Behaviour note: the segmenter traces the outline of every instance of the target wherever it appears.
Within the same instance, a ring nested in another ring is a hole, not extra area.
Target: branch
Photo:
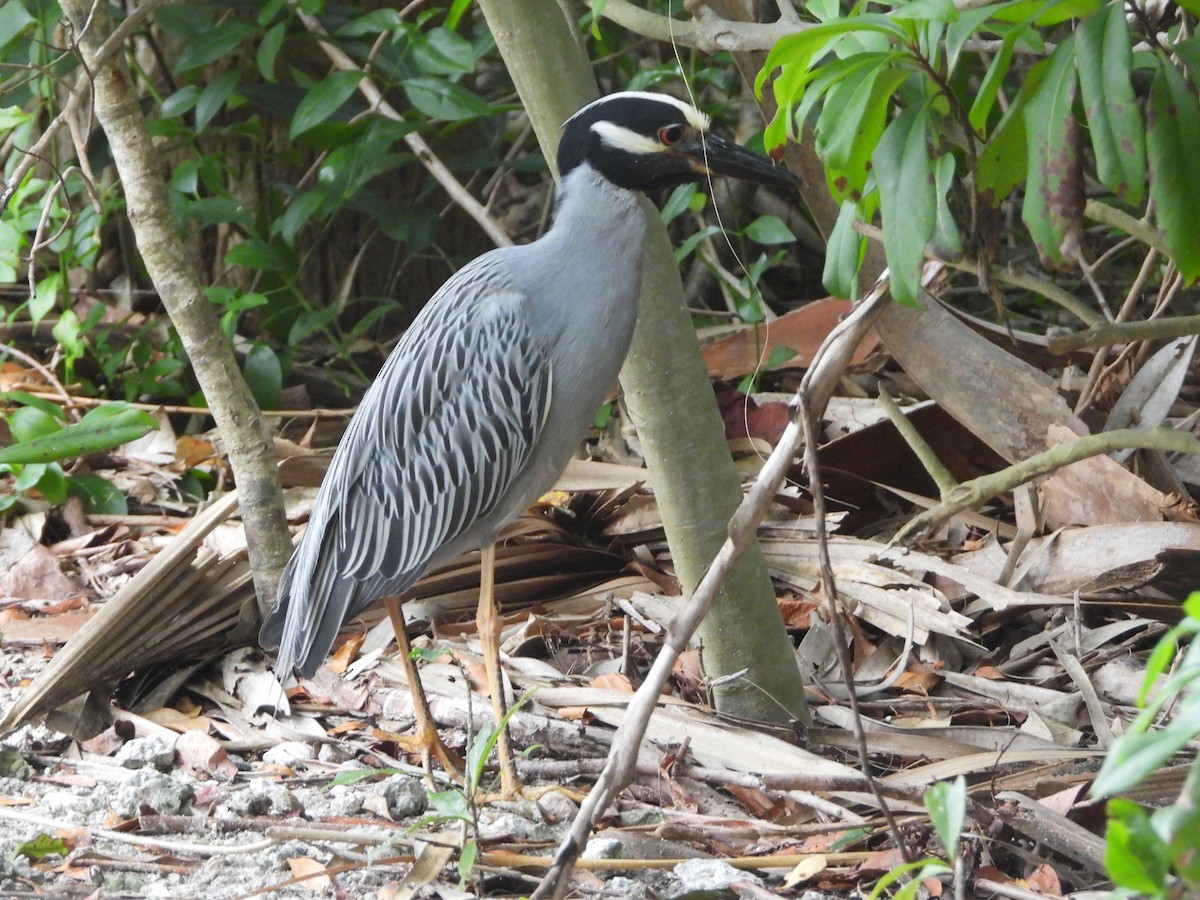
[[[481,203],[461,184],[434,153],[426,141],[417,132],[409,132],[402,137],[416,157],[456,204],[472,218],[497,246],[510,246],[514,241]],[[357,88],[373,109],[397,121],[405,121],[399,112],[387,102],[372,80],[364,72]],[[319,45],[336,69],[362,73],[362,69],[341,49],[325,40],[318,40]],[[327,33],[316,17],[296,7],[295,12],[307,29],[315,35],[327,37]]]
[[[757,526],[782,485],[804,438],[800,412],[802,402],[814,410],[823,409],[824,399],[817,405],[812,398],[828,398],[845,366],[886,299],[886,291],[877,286],[870,296],[831,332],[806,376],[802,390],[808,390],[808,398],[794,400],[787,428],[729,523],[728,537],[689,600],[669,626],[664,644],[645,680],[631,700],[625,717],[615,734],[606,765],[579,810],[550,867],[535,893],[533,898],[560,898],[566,893],[570,871],[596,823],[621,790],[629,784],[635,772],[638,748],[673,666],[712,605],[728,573],[747,545],[755,539]]]
[[[961,484],[946,500],[915,517],[897,534],[895,541],[906,543],[935,528],[959,512],[980,506],[988,500],[1065,466],[1096,456],[1126,449],[1152,449],[1168,452],[1200,455],[1200,438],[1166,427],[1151,429],[1120,429],[1081,437],[1071,442],[1058,445],[999,471]]]
[[[120,30],[102,42],[111,25],[106,5],[88,0],[62,0],[61,7],[73,25],[76,48],[91,77],[95,114],[106,135],[120,181],[137,247],[150,277],[175,326],[224,442],[238,483],[241,511],[259,604],[264,608],[275,600],[280,575],[292,551],[271,435],[240,371],[230,343],[224,338],[215,306],[205,296],[168,204],[162,159],[152,144],[130,70],[120,54],[102,55]]]
[[[1200,315],[1194,315],[1134,322],[1098,323],[1083,331],[1069,334],[1052,334],[1047,337],[1047,347],[1052,354],[1064,354],[1077,350],[1105,347],[1113,344],[1176,338],[1200,333]]]
[[[667,43],[686,46],[710,53],[723,51],[740,52],[769,50],[779,39],[818,24],[783,20],[767,24],[727,20],[718,16],[698,2],[685,4],[694,17],[690,20],[678,20],[643,9],[626,0],[608,0],[598,12],[601,16],[639,35]]]

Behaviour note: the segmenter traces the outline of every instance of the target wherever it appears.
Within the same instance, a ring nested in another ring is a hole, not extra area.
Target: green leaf
[[[430,806],[435,812],[438,818],[461,820],[468,822],[473,822],[465,795],[461,789],[452,788],[443,791],[429,792],[428,797]]]
[[[1026,30],[1026,26],[1022,25],[1009,31],[1002,40],[1000,48],[989,65],[968,114],[968,120],[978,135],[983,136],[986,132],[987,121],[995,102],[999,90],[1009,69],[1018,37]]]
[[[1120,797],[1109,801],[1107,808],[1109,818],[1106,833],[1105,867],[1116,884],[1146,894],[1157,895],[1164,886],[1168,868],[1165,844],[1154,830],[1147,815],[1138,804]]]
[[[12,130],[31,121],[33,117],[17,106],[0,107],[0,135]]]
[[[51,856],[67,856],[70,852],[70,846],[61,838],[51,836],[45,833],[40,833],[34,838],[19,845],[13,852],[13,856],[22,856],[35,861]]]
[[[1064,241],[1080,227],[1084,201],[1078,126],[1072,110],[1077,82],[1074,60],[1074,35],[1067,35],[1049,58],[1037,66],[1046,68],[1044,80],[1025,108],[1028,155],[1027,183],[1022,218],[1032,237],[1043,264],[1049,267],[1062,262]]]
[[[890,272],[892,296],[901,304],[915,305],[917,299],[925,247],[933,233],[936,220],[936,203],[934,169],[928,146],[929,114],[927,105],[906,109],[886,129],[872,158],[879,189],[886,256]]]
[[[183,206],[183,213],[199,227],[204,227],[214,224],[233,223],[249,228],[253,227],[253,219],[241,204],[229,197],[208,197],[187,201]]]
[[[1010,105],[1009,109],[990,137],[977,159],[976,184],[978,194],[982,201],[997,208],[1017,186],[1024,183],[1028,169],[1028,145],[1024,111],[1027,100],[1040,81],[1030,77]]]
[[[478,843],[473,837],[465,842],[457,866],[457,870],[461,879],[466,882],[472,877],[477,856],[478,850]]]
[[[952,782],[937,782],[926,791],[923,800],[935,830],[951,860],[957,856],[959,843],[966,812],[966,780],[960,775]]]
[[[1192,155],[1200,145],[1200,113],[1195,94],[1184,77],[1168,58],[1160,55],[1160,63],[1150,88],[1147,141],[1151,175],[1150,192],[1156,207],[1157,223],[1164,233],[1164,240],[1184,278],[1190,282],[1200,276],[1200,228],[1197,223],[1200,212],[1200,178],[1196,177],[1195,164]]]
[[[487,103],[477,95],[463,88],[444,80],[430,77],[404,79],[401,85],[410,103],[420,112],[429,118],[450,121],[457,121],[481,117],[487,114],[489,110]]]
[[[53,402],[44,398],[35,396],[22,391],[1,391],[0,396],[0,403],[7,405],[33,406],[61,421],[66,422],[66,414],[62,408]]]
[[[664,224],[669,224],[680,215],[689,209],[692,197],[699,193],[696,183],[688,183],[674,189],[662,207],[660,214]]]
[[[53,272],[41,278],[36,285],[34,295],[30,298],[28,307],[31,320],[35,326],[56,306],[64,281],[62,272]]]
[[[202,131],[216,114],[224,105],[229,97],[237,86],[239,78],[239,73],[235,68],[222,73],[212,80],[202,91],[196,102],[196,132]]]
[[[225,260],[228,264],[266,271],[279,271],[294,270],[296,266],[294,256],[285,249],[257,239],[249,239],[233,246],[227,251]]]
[[[328,119],[343,106],[355,91],[364,76],[360,71],[338,71],[331,74],[308,91],[297,106],[290,129],[290,137],[294,138]]]
[[[772,215],[763,215],[751,222],[744,230],[743,234],[748,238],[760,244],[767,245],[795,242],[796,237],[779,217]]]
[[[1128,790],[1143,781],[1185,747],[1195,737],[1197,725],[1182,721],[1182,711],[1176,711],[1176,717],[1168,727],[1157,731],[1136,733],[1131,732],[1121,736],[1106,758],[1090,790],[1091,795],[1096,797],[1109,796]]]
[[[15,441],[21,444],[56,432],[63,427],[61,421],[56,417],[42,409],[30,406],[26,406],[17,409],[8,415],[7,420],[9,429]]]
[[[848,200],[842,202],[838,218],[827,244],[822,282],[832,296],[851,300],[858,296],[858,274],[865,249],[865,237],[854,230],[854,224],[857,220],[857,209],[854,201]]]
[[[956,221],[948,201],[955,180],[956,162],[954,155],[946,152],[936,162],[935,192],[937,200],[937,207],[934,232],[931,238],[931,243],[938,254],[944,258],[953,259],[962,253],[962,239]]]
[[[1118,196],[1134,206],[1142,203],[1146,179],[1145,135],[1139,104],[1131,83],[1132,51],[1125,11],[1122,5],[1114,4],[1084,22],[1077,30],[1076,63],[1082,96],[1101,182]]]
[[[465,75],[474,71],[476,59],[473,47],[468,40],[457,34],[444,28],[435,28],[418,36],[412,43],[413,62],[424,72],[437,75]]]
[[[221,24],[204,30],[192,36],[182,44],[182,48],[174,68],[175,72],[184,72],[204,66],[224,57],[241,57],[240,43],[257,33],[258,29],[252,22],[242,19],[232,18]]]
[[[247,354],[243,369],[247,383],[260,407],[264,409],[278,409],[280,391],[282,387],[282,366],[276,353],[267,344],[257,343],[252,346]]]
[[[145,412],[115,404],[90,411],[80,422],[39,437],[0,449],[0,464],[30,464],[54,462],[114,448],[143,436],[158,427],[154,419]]]
[[[128,515],[128,505],[124,494],[109,480],[92,472],[72,476],[69,480],[68,487],[69,495],[78,497],[83,501],[85,510],[88,514],[107,515]]]
[[[287,23],[282,21],[277,23],[267,30],[259,44],[255,54],[256,65],[263,79],[268,82],[276,82],[275,63],[286,35]]]

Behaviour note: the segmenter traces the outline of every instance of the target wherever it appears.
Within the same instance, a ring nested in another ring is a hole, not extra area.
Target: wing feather
[[[403,591],[417,579],[441,548],[465,535],[483,519],[506,518],[521,511],[497,508],[532,455],[548,412],[552,374],[546,352],[524,320],[525,297],[510,289],[485,287],[476,274],[456,291],[453,278],[410,328],[395,349],[352,420],[335,455],[302,540],[286,570],[279,598],[262,629],[263,646],[279,646],[278,670],[311,674],[326,656],[342,623],[380,598]]]

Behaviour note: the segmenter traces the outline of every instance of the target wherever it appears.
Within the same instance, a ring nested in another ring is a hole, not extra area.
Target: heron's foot
[[[416,732],[409,734],[388,733],[387,738],[395,742],[408,753],[418,755],[429,780],[432,784],[432,765],[435,758],[449,778],[460,784],[465,782],[465,761],[444,743],[433,725],[429,723],[427,727],[418,726]]]

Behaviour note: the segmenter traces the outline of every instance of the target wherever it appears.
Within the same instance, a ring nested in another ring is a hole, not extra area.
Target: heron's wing
[[[278,670],[288,672],[293,662],[307,675],[321,663],[343,622],[381,597],[401,591],[418,578],[434,554],[489,514],[512,514],[496,508],[528,461],[548,413],[552,375],[549,359],[523,317],[526,300],[519,292],[473,284],[454,292],[454,278],[407,331],[359,407],[335,455],[304,536],[284,575],[279,600],[263,627],[262,644],[280,647]]]

